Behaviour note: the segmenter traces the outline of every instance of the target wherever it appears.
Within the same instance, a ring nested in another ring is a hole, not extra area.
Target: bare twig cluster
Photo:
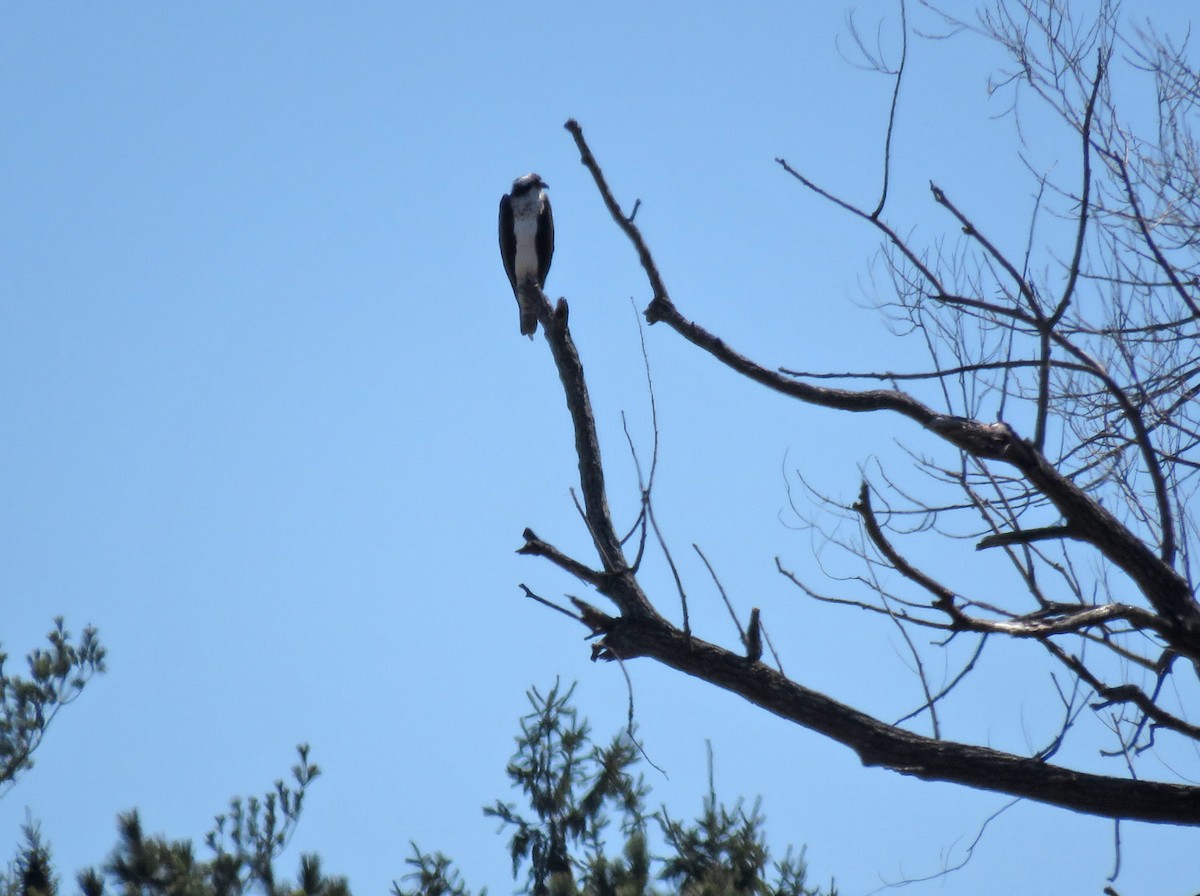
[[[1192,508],[1200,457],[1200,171],[1200,72],[1188,65],[1184,49],[1150,32],[1121,36],[1115,11],[1106,6],[1087,24],[1073,21],[1060,3],[1002,2],[971,25],[1007,49],[1015,65],[993,87],[1012,91],[1015,111],[1031,92],[1073,133],[1078,152],[1070,183],[1039,174],[1036,215],[1051,216],[1062,244],[1030,244],[1022,258],[1005,252],[983,221],[941,187],[930,183],[930,203],[962,231],[961,246],[952,252],[914,245],[886,215],[892,135],[904,62],[886,71],[897,80],[885,143],[885,174],[878,204],[865,209],[829,192],[782,158],[777,164],[794,181],[879,233],[893,289],[879,304],[929,347],[927,370],[815,373],[766,367],[685,315],[670,295],[634,216],[624,213],[576,121],[566,124],[607,208],[636,251],[651,292],[644,314],[739,374],[792,400],[839,411],[901,415],[950,451],[951,463],[918,460],[930,488],[922,497],[884,475],[879,483],[863,481],[857,501],[842,510],[858,519],[863,541],[849,546],[873,572],[856,579],[856,593],[819,594],[777,560],[780,572],[810,596],[875,612],[896,625],[913,651],[926,704],[895,724],[879,720],[808,688],[762,661],[764,629],[756,608],[739,624],[741,651],[728,650],[666,620],[637,578],[649,531],[658,534],[646,481],[636,558],[630,562],[624,550],[637,531],[619,535],[609,514],[602,463],[584,373],[569,332],[566,302],[539,302],[539,316],[559,373],[575,430],[584,519],[597,551],[594,564],[570,557],[526,529],[524,552],[546,558],[614,602],[615,614],[572,597],[578,616],[595,637],[594,658],[649,657],[745,697],[763,708],[850,746],[864,761],[921,778],[956,782],[1108,817],[1200,825],[1200,786],[1143,779],[1133,765],[1162,735],[1200,744],[1200,731],[1173,676],[1185,676],[1193,691],[1200,664],[1200,612],[1193,575],[1197,531]],[[971,673],[986,639],[1011,638],[1035,646],[1060,673],[1050,677],[1065,708],[1061,729],[1048,745],[1025,756],[941,739],[937,704]],[[970,539],[980,551],[1002,554],[1021,587],[1001,599],[956,590],[912,557],[901,520],[915,515],[943,537]],[[1101,747],[1120,763],[1115,774],[1090,774],[1049,763],[1079,715],[1089,710],[1102,718],[1114,741]],[[1147,72],[1158,100],[1155,132],[1141,135],[1121,119],[1113,68]],[[944,687],[925,680],[914,632],[941,632],[935,651],[951,637],[978,638],[968,660]],[[928,713],[933,736],[914,733],[903,724]],[[857,388],[867,378],[882,387]]]

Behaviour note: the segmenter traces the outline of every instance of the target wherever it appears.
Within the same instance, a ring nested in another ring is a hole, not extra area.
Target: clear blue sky
[[[566,297],[597,407],[617,516],[631,520],[637,493],[620,428],[621,410],[648,451],[648,412],[633,309],[650,298],[632,251],[610,222],[562,124],[577,117],[623,201],[644,200],[638,219],[681,308],[763,361],[810,369],[903,366],[911,356],[865,306],[874,236],[800,190],[771,161],[778,155],[859,202],[875,196],[889,84],[848,64],[844,3],[730,5],[616,3],[590,9],[568,4],[6,4],[0,11],[0,600],[4,648],[18,656],[39,642],[57,613],[76,631],[93,622],[110,650],[110,671],[57,720],[32,770],[0,803],[0,849],[15,843],[28,806],[67,875],[106,856],[118,811],[138,806],[149,830],[197,839],[232,795],[262,792],[293,763],[293,745],[306,740],[322,768],[286,866],[313,849],[360,894],[383,893],[404,868],[410,838],[458,858],[470,884],[508,893],[510,863],[481,805],[508,794],[504,771],[528,685],[580,679],[579,704],[603,735],[624,723],[627,687],[617,667],[592,665],[577,626],[521,598],[518,582],[552,598],[579,588],[543,563],[514,555],[525,525],[564,548],[583,551],[586,539],[569,499],[576,469],[562,396],[544,342],[523,340],[495,244],[496,201],[515,176],[536,169],[552,185],[558,246],[548,291]],[[783,470],[799,468],[832,494],[853,495],[864,463],[915,432],[892,419],[851,419],[785,402],[731,376],[660,328],[647,331],[663,431],[659,517],[692,585],[694,619],[704,637],[731,643],[728,621],[689,545],[702,545],[740,607],[762,606],[789,674],[866,710],[895,716],[920,700],[892,633],[801,598],[774,573],[775,554],[810,581],[821,581],[811,536],[790,526]],[[863,769],[851,752],[645,661],[629,666],[645,746],[670,779],[647,770],[656,795],[680,814],[698,809],[706,779],[704,738],[712,739],[721,796],[762,795],[774,846],[807,844],[812,873],[854,896],[954,860],[1005,798]],[[966,36],[950,42],[915,41],[898,126],[892,221],[933,237],[949,229],[927,198],[930,178],[991,219],[1007,246],[1024,244],[1030,198],[1010,124],[984,90],[996,52]],[[966,869],[911,893],[1099,892],[1111,864],[1111,825],[1025,803],[995,820]],[[1018,687],[1021,657],[996,658],[946,732],[1018,750],[1041,741],[1048,720]],[[1121,892],[1191,892],[1197,884],[1197,832],[1125,824]],[[1149,4],[1162,31],[1180,32],[1193,8],[1185,1]],[[866,32],[897,19],[894,3],[858,4]]]

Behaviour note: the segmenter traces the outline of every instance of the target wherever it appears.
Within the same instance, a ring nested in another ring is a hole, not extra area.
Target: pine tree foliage
[[[41,742],[45,732],[61,708],[76,699],[93,676],[104,671],[105,648],[100,643],[97,630],[88,625],[77,643],[65,627],[63,617],[58,617],[47,637],[49,647],[35,649],[26,656],[29,678],[9,674],[4,670],[8,655],[0,651],[0,796],[13,785],[18,775],[33,765],[32,755]]]
[[[556,896],[836,896],[836,889],[809,888],[803,853],[773,863],[765,838],[765,819],[756,803],[748,813],[740,801],[732,809],[718,803],[711,780],[701,815],[690,823],[672,819],[665,810],[647,813],[648,787],[635,769],[642,756],[632,728],[599,745],[571,702],[574,689],[556,684],[545,693],[530,690],[531,712],[521,719],[516,753],[507,766],[508,777],[523,796],[519,803],[498,801],[483,810],[508,832],[514,879],[524,876],[521,893]],[[303,744],[289,784],[279,780],[263,796],[235,797],[202,840],[208,855],[198,857],[193,842],[147,834],[137,809],[118,815],[118,842],[106,861],[75,876],[81,896],[351,896],[346,879],[326,876],[316,855],[302,855],[294,881],[282,879],[278,866],[299,821],[308,788],[320,773]],[[61,896],[49,848],[35,822],[28,821],[14,861],[0,877],[0,896]],[[425,853],[413,842],[408,873],[392,887],[393,896],[475,896],[449,858],[441,853]],[[661,846],[666,854],[658,857],[651,850]]]
[[[765,820],[757,800],[748,815],[740,801],[731,809],[717,803],[715,792],[710,787],[701,815],[692,822],[684,823],[670,819],[665,810],[660,810],[658,817],[668,844],[675,854],[664,860],[660,877],[672,883],[674,891],[689,896],[757,896],[765,893],[780,896],[818,896],[819,890],[806,888],[806,868],[803,849],[795,859],[790,849],[775,867],[775,881],[764,889],[763,872],[770,858],[763,834]]]
[[[405,862],[414,869],[406,875],[406,879],[414,881],[414,888],[411,892],[429,896],[471,896],[471,892],[466,886],[451,860],[440,852],[431,854],[422,853],[415,843],[410,843],[413,855]],[[397,894],[406,892],[394,884],[393,892]],[[486,896],[486,888],[480,891],[480,896]]]
[[[42,840],[39,826],[30,820],[22,827],[23,843],[7,875],[0,879],[0,892],[5,896],[57,896],[58,888],[53,869],[50,849]]]
[[[641,810],[646,791],[641,780],[632,777],[627,770],[637,762],[637,747],[624,732],[603,748],[592,743],[587,721],[580,722],[571,703],[573,687],[563,692],[557,684],[544,696],[535,689],[528,692],[533,711],[522,719],[517,752],[506,768],[509,779],[524,793],[535,818],[522,816],[513,804],[499,802],[483,811],[514,830],[509,846],[515,875],[523,862],[529,862],[529,891],[538,896],[548,893],[553,879],[571,874],[571,853],[582,849],[594,852],[602,849],[604,833],[609,823],[608,810],[620,812],[622,833],[628,835],[643,824]]]
[[[632,729],[621,732],[604,745],[594,743],[587,722],[580,720],[572,703],[573,687],[564,690],[557,683],[544,694],[533,688],[528,695],[533,710],[522,719],[516,753],[506,769],[511,782],[522,792],[531,814],[524,814],[515,804],[499,801],[483,810],[512,832],[509,847],[515,879],[524,871],[523,893],[544,896],[823,896],[825,891],[808,886],[803,852],[773,863],[765,838],[765,819],[756,803],[748,814],[740,802],[732,808],[719,804],[711,784],[700,816],[692,822],[674,821],[665,810],[647,813],[648,786],[634,770],[641,757]],[[451,863],[442,853],[427,854],[412,844],[411,872],[393,886],[393,896],[472,896]],[[652,855],[651,836],[660,833],[666,856]],[[832,885],[827,896],[837,896]]]
[[[317,855],[302,855],[295,883],[281,881],[276,866],[297,825],[307,789],[320,773],[318,766],[310,762],[308,745],[298,746],[299,761],[292,769],[294,784],[278,781],[263,797],[232,798],[228,812],[216,816],[214,826],[203,839],[212,857],[198,860],[192,842],[146,834],[139,814],[135,809],[118,816],[119,842],[102,867],[86,869],[76,877],[81,896],[242,896],[253,893],[268,896],[350,896],[345,879],[324,875]],[[8,873],[0,876],[0,896],[59,896],[48,847],[42,841],[38,829],[30,823],[25,826],[25,841]]]

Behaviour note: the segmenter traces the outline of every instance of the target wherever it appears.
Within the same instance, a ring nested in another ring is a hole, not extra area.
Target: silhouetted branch
[[[781,158],[775,161],[808,191],[867,224],[879,236],[893,294],[878,300],[899,334],[913,334],[929,355],[929,369],[914,373],[816,373],[764,365],[686,315],[668,293],[644,235],[617,201],[577,122],[565,124],[610,214],[634,248],[652,294],[643,314],[746,379],[806,405],[847,413],[882,412],[907,419],[936,453],[910,449],[904,475],[881,470],[850,507],[827,497],[796,471],[822,515],[796,514],[831,547],[861,563],[861,573],[847,575],[818,558],[823,573],[838,575],[838,594],[820,593],[776,561],[777,570],[815,600],[868,611],[900,629],[924,693],[923,704],[891,725],[808,688],[760,662],[767,636],[759,607],[750,608],[748,627],[713,573],[739,634],[737,651],[706,642],[690,630],[683,578],[658,527],[641,463],[633,452],[642,504],[628,538],[641,526],[637,562],[629,567],[609,517],[603,471],[583,370],[568,330],[566,302],[538,306],[575,428],[584,520],[600,557],[599,568],[568,557],[528,532],[523,552],[544,557],[613,600],[615,614],[571,597],[599,660],[651,658],[710,683],[855,750],[864,762],[925,779],[953,782],[1114,818],[1200,825],[1200,786],[1138,779],[1133,764],[1159,731],[1200,743],[1200,730],[1181,703],[1192,689],[1166,686],[1174,669],[1200,669],[1200,612],[1191,575],[1200,527],[1188,517],[1200,467],[1199,307],[1192,291],[1200,280],[1200,144],[1186,128],[1200,109],[1200,74],[1160,45],[1149,69],[1158,80],[1160,133],[1142,142],[1118,118],[1110,82],[1117,17],[1106,5],[1091,28],[1066,25],[1055,5],[1002,4],[983,13],[981,30],[1010,51],[1016,67],[992,86],[1013,91],[1031,89],[1060,116],[1081,151],[1081,186],[1063,188],[1025,159],[1036,183],[1023,252],[1009,257],[982,225],[931,183],[932,199],[947,210],[964,235],[918,248],[909,225],[885,221],[897,104],[908,52],[907,33],[890,105],[879,202],[869,211],[827,191]],[[1030,757],[940,739],[944,695],[965,685],[984,643],[998,636],[1044,648],[1056,708],[1054,728]],[[1121,775],[1088,774],[1049,764],[1087,709],[1113,734]],[[657,613],[637,578],[644,552],[658,542],[685,606],[682,630]],[[932,556],[911,536],[997,551],[976,561],[987,577],[952,589]],[[927,678],[931,650],[958,673],[939,691]],[[950,653],[952,641],[969,631],[981,636],[967,661]],[[929,710],[935,737],[922,737],[899,726]],[[822,384],[830,379],[883,381],[892,388],[842,388]],[[938,634],[934,643],[915,636],[914,626]],[[1047,216],[1065,224],[1041,237]],[[992,579],[991,556],[999,560],[1003,577]]]

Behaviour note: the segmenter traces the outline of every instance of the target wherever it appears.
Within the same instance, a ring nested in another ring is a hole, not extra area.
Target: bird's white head
[[[549,185],[544,182],[539,174],[535,173],[528,173],[513,181],[512,196],[516,197],[541,189],[547,189]]]

